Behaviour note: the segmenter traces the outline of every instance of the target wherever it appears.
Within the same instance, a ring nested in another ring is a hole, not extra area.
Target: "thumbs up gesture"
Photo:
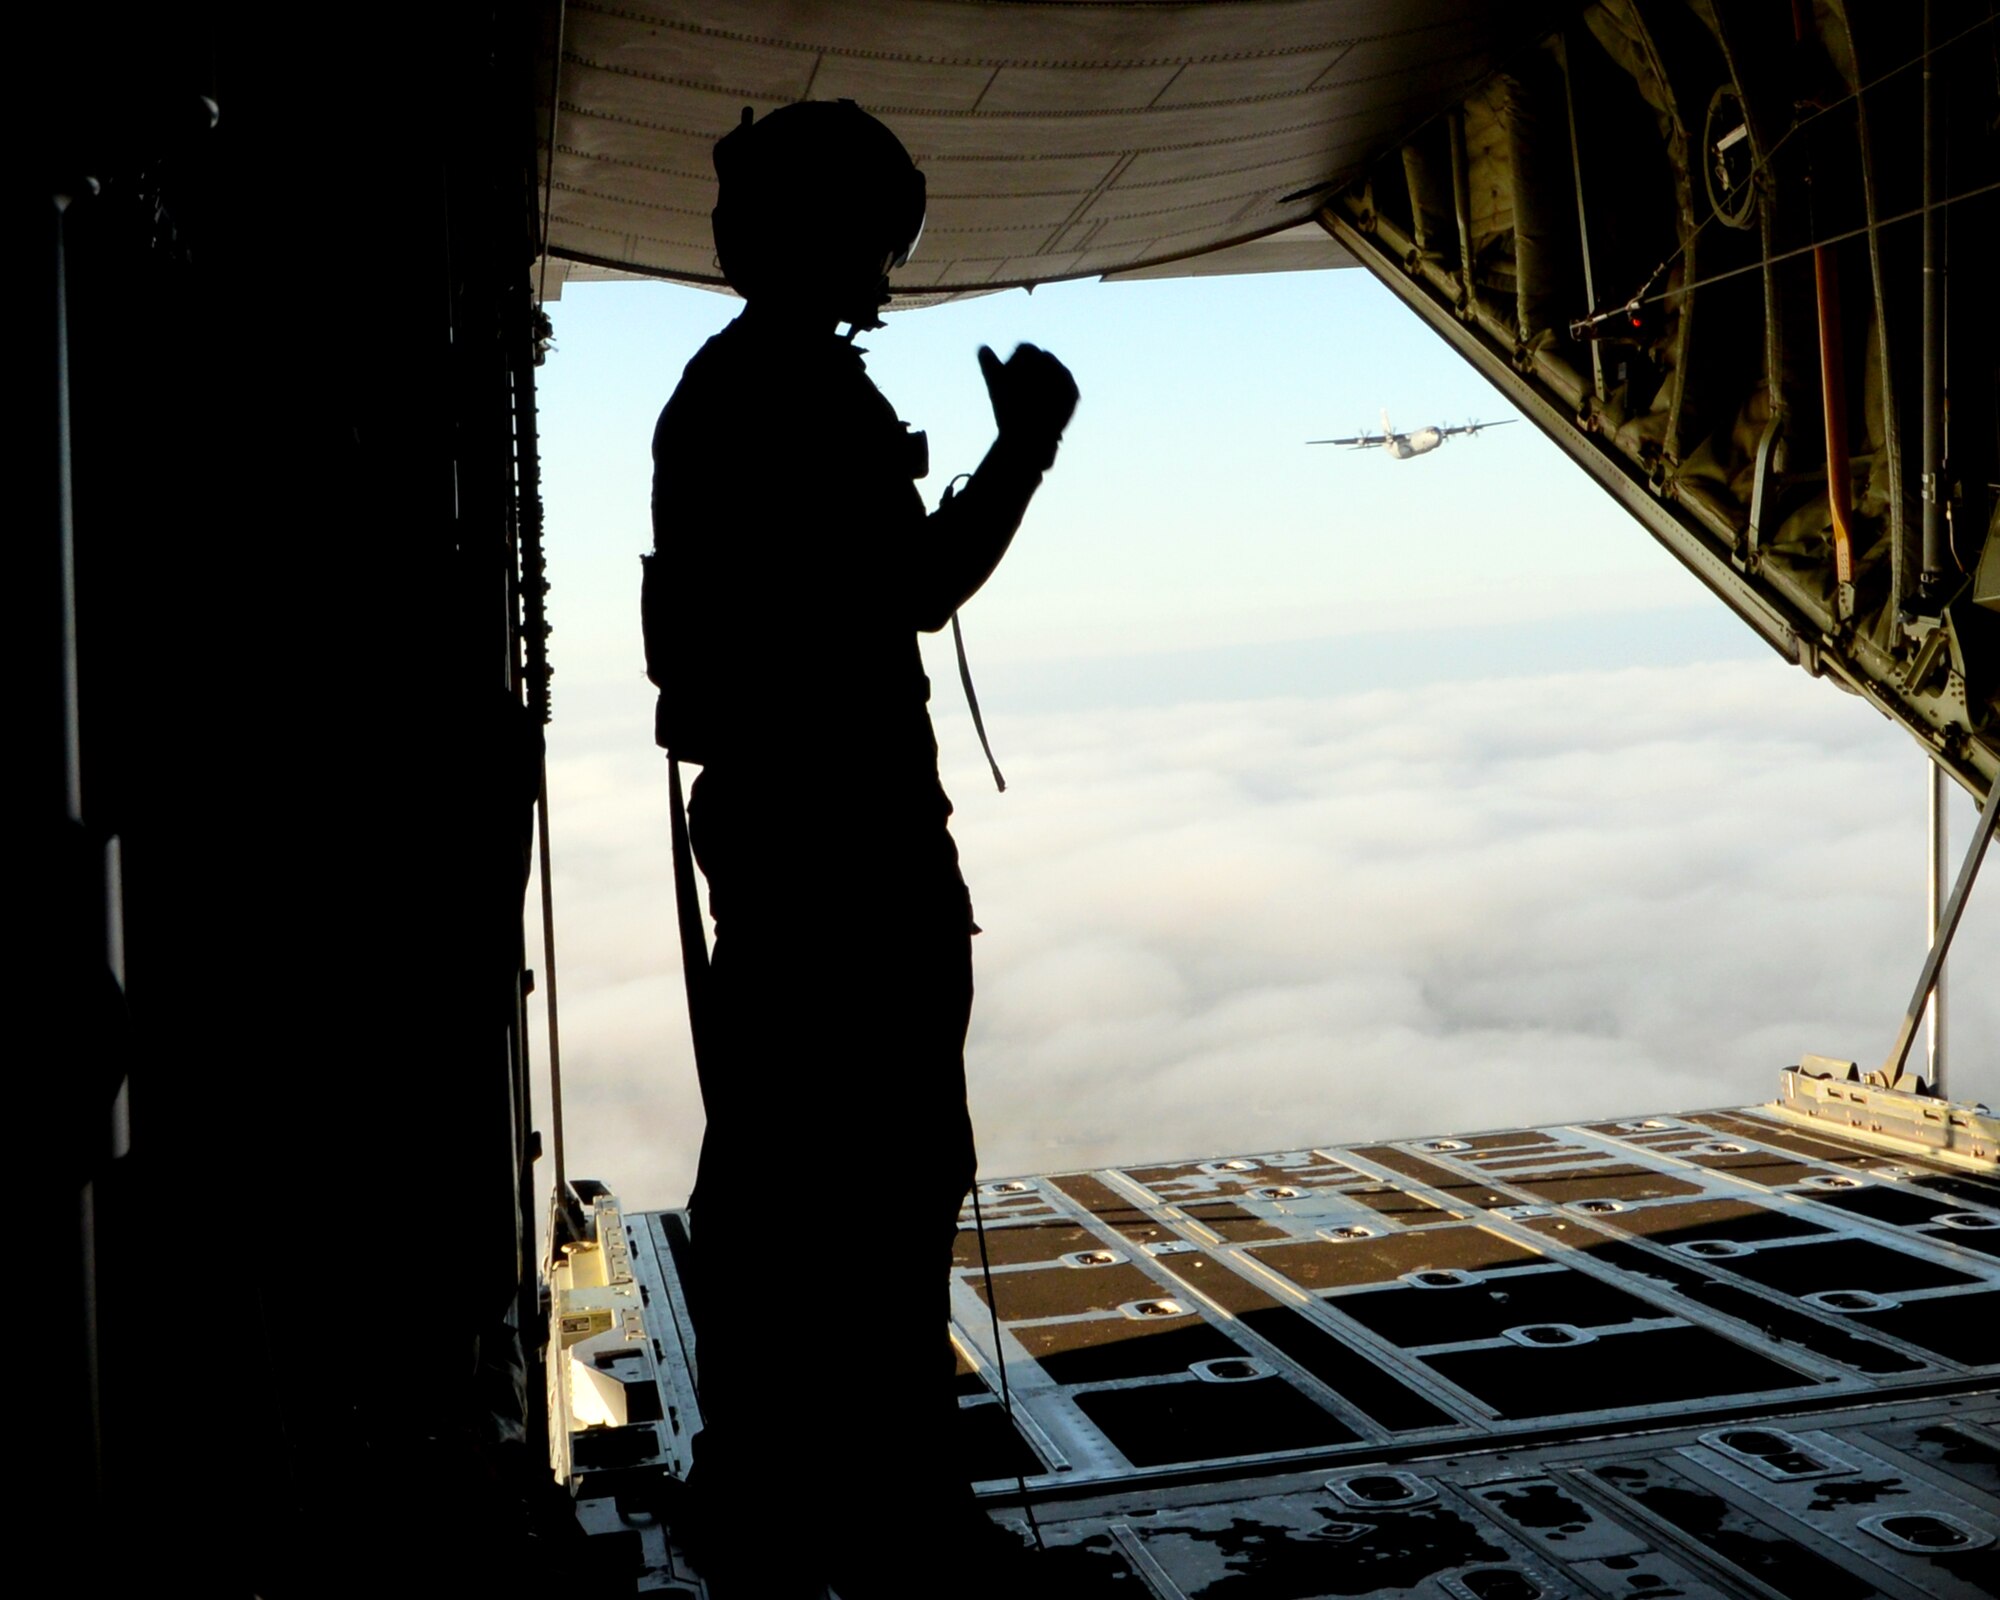
[[[1057,444],[1075,408],[1080,393],[1072,376],[1058,359],[1033,344],[1019,344],[1004,363],[990,347],[982,346],[977,355],[1002,440],[1032,456],[1044,469],[1053,460]]]

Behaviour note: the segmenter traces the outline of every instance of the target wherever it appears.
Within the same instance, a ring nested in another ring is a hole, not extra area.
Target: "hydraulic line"
[[[1844,351],[1839,327],[1840,301],[1837,265],[1830,241],[1813,245],[1814,282],[1824,426],[1825,468],[1836,583],[1836,615],[1843,621],[1852,617],[1854,609],[1850,454],[1848,449]],[[1808,28],[1801,0],[1791,0],[1794,41],[1803,44]]]
[[[1921,283],[1922,389],[1920,486],[1922,523],[1919,591],[1927,609],[1936,605],[1945,579],[1945,503],[1947,498],[1943,468],[1948,449],[1946,405],[1944,254],[1939,236],[1940,210],[1936,203],[1940,143],[1935,136],[1937,87],[1931,39],[1932,11],[1930,0],[1923,1],[1922,141],[1922,278]]]
[[[1832,246],[1821,244],[1813,250],[1825,442],[1825,460],[1839,615],[1844,621],[1853,613],[1853,554],[1851,469],[1848,443],[1844,353],[1839,324],[1839,280]]]

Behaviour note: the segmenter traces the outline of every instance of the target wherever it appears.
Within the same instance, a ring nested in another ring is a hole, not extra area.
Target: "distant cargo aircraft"
[[[1382,433],[1306,441],[1312,444],[1327,444],[1357,448],[1383,447],[1398,461],[1433,451],[1451,436],[1476,434],[1485,428],[1508,425],[1513,419],[1494,421],[1474,421],[1458,426],[1432,426],[1405,433],[1397,432],[1391,427],[1385,409],[1382,413]]]

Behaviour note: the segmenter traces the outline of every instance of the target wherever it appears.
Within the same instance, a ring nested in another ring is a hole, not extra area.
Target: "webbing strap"
[[[973,723],[998,791],[1005,793],[1007,785],[993,755],[980,711],[970,672],[958,613],[954,610],[951,620],[960,678]]]
[[[711,970],[678,760],[669,755],[668,762],[671,814],[670,825],[682,963],[697,1078],[706,1108],[708,1104],[706,1042]]]

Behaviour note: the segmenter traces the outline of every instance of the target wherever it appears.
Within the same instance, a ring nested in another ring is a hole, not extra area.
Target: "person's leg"
[[[823,1468],[818,1442],[826,1432],[809,1383],[801,1382],[801,1342],[791,1303],[797,1280],[782,1264],[801,1242],[798,1211],[773,1199],[801,1188],[807,1164],[798,1153],[823,1117],[790,1080],[787,1064],[802,1059],[807,1041],[785,1023],[799,1013],[787,962],[750,928],[717,940],[712,970],[718,1049],[691,1222],[694,1315],[702,1422],[691,1483],[692,1551],[715,1600],[813,1600],[825,1583],[827,1542],[809,1484]]]
[[[826,1532],[814,1485],[827,1471],[828,1420],[811,1368],[812,1320],[798,1305],[814,1229],[795,1201],[824,1155],[829,1128],[824,1011],[837,980],[802,933],[806,909],[796,840],[777,828],[774,810],[758,794],[718,789],[707,773],[695,783],[689,819],[718,920],[710,971],[703,1068],[706,1123],[691,1215],[692,1293],[702,1430],[696,1440],[692,1495],[698,1564],[719,1600],[784,1600],[817,1595],[826,1573]]]
[[[696,1311],[704,1422],[696,1477],[747,1560],[803,1566],[798,1552],[818,1550],[843,1569],[843,1600],[893,1595],[933,1565],[974,1511],[956,1445],[958,1404],[938,1342],[944,1267],[975,1160],[964,1088],[963,1045],[971,1001],[969,913],[948,837],[841,839],[842,850],[809,851],[773,827],[748,850],[719,828],[697,785],[695,832],[720,919],[712,982],[718,1039],[694,1221]]]
[[[969,920],[957,874],[924,862],[903,881],[885,873],[881,904],[900,904],[904,918],[869,930],[876,971],[864,1015],[851,1019],[869,1066],[866,1083],[857,1083],[852,1136],[868,1150],[880,1200],[867,1206],[867,1262],[854,1276],[856,1319],[841,1337],[841,1363],[852,1376],[849,1472],[837,1492],[842,1506],[836,1581],[844,1600],[887,1600],[907,1594],[934,1596],[939,1572],[951,1570],[976,1511],[958,1444],[958,1409],[947,1337],[943,1338],[951,1248],[976,1159],[965,1091],[963,1047],[972,999]]]

